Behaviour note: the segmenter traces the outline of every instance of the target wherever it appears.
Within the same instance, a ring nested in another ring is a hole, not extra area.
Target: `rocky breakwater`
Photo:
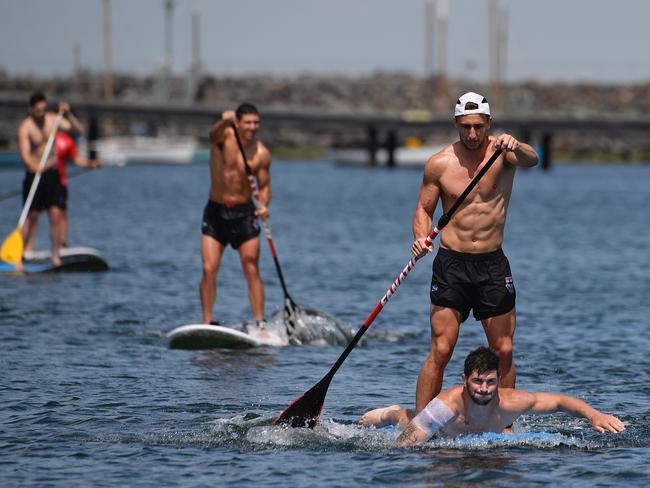
[[[257,75],[243,77],[221,76],[203,76],[190,94],[187,79],[180,77],[173,79],[171,97],[174,101],[184,100],[189,104],[214,107],[216,117],[221,110],[234,107],[243,100],[254,102],[262,112],[287,111],[339,114],[354,114],[425,117],[430,114],[450,112],[457,95],[469,90],[485,93],[492,103],[495,120],[504,115],[525,116],[607,117],[617,115],[632,117],[647,117],[650,113],[650,82],[624,85],[549,83],[532,82],[504,84],[496,95],[489,85],[463,80],[448,80],[445,98],[436,97],[438,80],[419,77],[406,73],[376,73],[367,76],[322,75],[310,74],[288,77]],[[618,131],[614,134],[597,134],[576,131],[569,133],[557,133],[552,146],[559,158],[602,159],[650,159],[650,138],[646,133]],[[13,77],[0,71],[0,92],[21,92],[44,91],[52,98],[63,97],[101,98],[102,75],[87,72],[71,78],[62,77],[45,79]],[[367,135],[363,132],[333,131],[318,133],[297,129],[270,129],[266,128],[263,135],[272,148],[317,153],[335,145],[359,145],[365,143]],[[115,91],[114,98],[120,100],[144,100],[156,97],[156,79],[119,74],[114,81]],[[401,141],[412,134],[427,142],[455,137],[451,127],[447,134],[420,133],[398,135]],[[193,131],[200,134],[207,132],[207,128],[198,127]],[[128,126],[119,129],[127,132]]]

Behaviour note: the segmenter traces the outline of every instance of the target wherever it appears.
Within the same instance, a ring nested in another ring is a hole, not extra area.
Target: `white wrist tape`
[[[442,428],[448,421],[454,417],[454,412],[442,401],[435,398],[430,403],[414,417],[412,421],[416,427],[425,432],[430,436]]]

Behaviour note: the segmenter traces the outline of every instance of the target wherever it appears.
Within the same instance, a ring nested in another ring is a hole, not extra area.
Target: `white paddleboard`
[[[271,334],[263,329],[259,329],[253,334],[248,333],[228,327],[216,325],[196,324],[190,324],[177,327],[166,334],[170,348],[183,349],[196,349],[219,348],[237,349],[268,346],[276,347],[288,345],[281,338]]]
[[[88,247],[72,247],[61,249],[60,254],[62,262],[62,266],[55,266],[51,264],[51,251],[38,251],[26,253],[24,257],[25,271],[31,268],[27,265],[48,265],[47,269],[43,268],[43,271],[105,271],[109,269],[108,263],[104,260],[98,250]]]

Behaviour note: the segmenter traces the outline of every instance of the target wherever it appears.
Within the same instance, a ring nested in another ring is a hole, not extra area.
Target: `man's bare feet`
[[[391,424],[397,424],[400,419],[400,411],[403,409],[398,405],[393,405],[387,407],[379,408],[371,410],[365,413],[359,421],[358,424],[365,427],[372,426],[379,427]]]
[[[251,336],[256,338],[260,340],[268,340],[271,338],[268,330],[264,327],[260,327],[259,323],[262,321],[258,321],[258,323],[254,324],[250,323],[251,324],[246,324],[246,332]]]

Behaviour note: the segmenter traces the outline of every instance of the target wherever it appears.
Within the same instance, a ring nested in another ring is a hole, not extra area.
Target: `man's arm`
[[[497,137],[494,146],[495,149],[502,149],[505,154],[505,158],[507,162],[515,166],[528,167],[534,167],[538,162],[538,156],[535,150],[528,144],[523,143],[519,141],[512,136],[504,133]]]
[[[209,133],[209,137],[212,144],[218,147],[222,147],[224,143],[226,136],[227,132],[233,130],[230,126],[230,122],[222,119],[214,124],[210,129]]]
[[[423,443],[433,435],[447,425],[447,423],[457,416],[457,413],[449,407],[448,403],[454,394],[454,388],[441,393],[435,398],[411,420],[397,440],[398,446],[405,446]],[[456,396],[459,389],[455,389]]]
[[[82,123],[77,119],[75,115],[71,112],[69,104],[65,102],[59,102],[59,110],[63,112],[64,116],[61,122],[60,129],[70,132],[75,132],[76,134],[83,135],[85,131]]]
[[[25,124],[21,124],[18,131],[18,143],[20,156],[29,172],[36,173],[39,169],[39,159],[32,155],[28,129]]]
[[[425,431],[414,425],[413,421],[411,421],[400,435],[396,442],[398,446],[402,447],[416,445],[420,444],[424,442],[430,438],[432,434]]]
[[[422,183],[419,191],[419,195],[414,214],[412,228],[413,228],[414,242],[410,251],[417,257],[422,257],[433,248],[426,245],[426,238],[431,231],[432,221],[433,215],[440,195],[439,182],[440,152],[430,158],[425,166]]]
[[[217,146],[222,147],[228,133],[234,135],[231,125],[235,118],[235,112],[232,110],[227,110],[222,113],[222,118],[218,121],[214,123],[209,132],[209,137],[212,144]]]
[[[102,166],[101,160],[87,158],[78,154],[72,159],[75,165],[84,168],[98,168]]]
[[[268,150],[264,145],[260,143],[260,150],[259,163],[255,172],[255,176],[257,180],[259,196],[262,207],[257,209],[257,215],[263,219],[267,219],[269,215],[268,208],[271,198],[270,175],[271,156]]]
[[[551,413],[562,411],[571,415],[584,418],[590,421],[594,429],[601,433],[606,430],[613,433],[619,433],[625,430],[623,422],[616,417],[612,415],[605,414],[595,409],[582,400],[570,396],[550,393],[530,393],[534,396],[532,405],[528,411],[535,413]]]

